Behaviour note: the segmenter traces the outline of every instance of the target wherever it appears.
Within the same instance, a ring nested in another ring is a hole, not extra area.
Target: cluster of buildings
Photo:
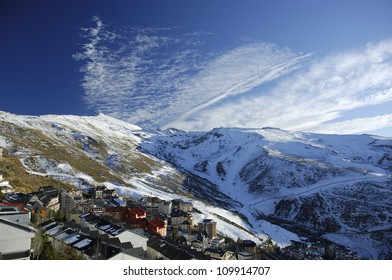
[[[310,260],[319,260],[326,259],[333,260],[331,259],[342,260],[355,260],[360,258],[357,254],[348,248],[335,244],[330,242],[317,240],[313,242],[300,242],[292,241],[290,246],[285,248],[281,249],[281,254],[285,254],[285,259]]]
[[[128,227],[120,226],[88,211],[80,216],[80,223],[73,220],[61,223],[56,221],[50,220],[41,223],[39,227],[49,239],[53,245],[54,251],[60,252],[67,248],[73,248],[80,259],[129,260],[146,259],[147,243],[148,238],[140,228]]]
[[[32,257],[32,240],[40,229],[50,241],[55,251],[60,252],[69,247],[82,259],[126,260],[147,259],[179,259],[183,260],[200,259],[241,260],[264,259],[358,259],[357,255],[348,249],[323,242],[292,242],[292,245],[279,250],[271,243],[265,242],[263,247],[258,247],[255,242],[248,240],[229,242],[223,237],[218,236],[216,227],[218,223],[212,219],[203,219],[196,222],[193,216],[194,211],[192,203],[179,199],[167,201],[154,197],[144,197],[140,199],[129,199],[125,201],[113,191],[99,185],[86,191],[69,191],[42,186],[38,191],[27,194],[8,192],[4,193],[5,198],[0,201],[0,260],[26,260]],[[59,220],[53,213],[63,213],[63,219]],[[31,227],[33,219],[38,226]]]
[[[69,247],[82,259],[126,260],[147,259],[179,259],[183,260],[198,259],[242,260],[265,259],[358,259],[357,255],[347,248],[342,248],[320,242],[292,242],[291,246],[279,250],[271,243],[265,242],[263,247],[259,247],[251,240],[231,242],[217,234],[217,222],[211,218],[195,221],[193,203],[181,199],[163,200],[157,197],[147,196],[140,199],[122,198],[114,191],[103,186],[93,187],[84,191],[56,189],[50,186],[42,187],[37,191],[27,194],[12,192],[12,187],[0,176],[0,186],[4,198],[0,200],[0,260],[30,259],[32,254],[32,240],[40,229],[50,241],[55,251],[60,252]],[[55,213],[62,213],[62,218],[57,217]],[[32,227],[33,222],[36,226]]]
[[[127,259],[131,260],[136,259],[254,259],[256,250],[256,243],[251,244],[251,249],[244,243],[241,251],[225,249],[225,238],[217,236],[217,222],[212,219],[206,219],[196,222],[192,214],[195,210],[191,202],[180,199],[175,199],[168,201],[155,197],[144,197],[140,199],[123,199],[114,191],[103,186],[93,187],[87,190],[76,190],[68,191],[47,186],[41,187],[38,191],[27,194],[10,192],[4,193],[5,198],[0,201],[0,259],[30,259],[32,252],[31,240],[40,229],[51,242],[54,250],[61,252],[66,248],[72,248],[81,259]],[[55,213],[63,213],[63,219],[59,220]],[[33,219],[36,224],[36,228],[31,227]]]

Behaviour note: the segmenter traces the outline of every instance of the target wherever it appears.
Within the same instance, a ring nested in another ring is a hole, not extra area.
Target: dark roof
[[[81,215],[80,218],[104,232],[113,236],[116,236],[121,233],[125,231],[125,229],[121,226],[112,223],[105,219],[101,217],[88,212]]]
[[[28,250],[26,251],[18,252],[6,254],[4,254],[0,252],[0,260],[12,260],[24,258],[29,258],[30,256],[30,250]]]
[[[2,223],[19,229],[27,232],[35,233],[36,232],[32,229],[28,227],[15,223],[12,222],[4,219],[0,218],[0,223]]]
[[[145,259],[146,255],[144,249],[142,247],[139,247],[135,248],[127,249],[123,248],[123,252],[128,255],[130,255],[138,258]]]
[[[121,244],[122,244],[120,240],[118,239],[120,238],[109,238],[101,241],[108,245],[115,246],[113,247],[121,248]]]
[[[152,248],[167,258],[171,260],[190,260],[195,258],[186,252],[179,249],[168,243],[163,240],[156,239],[152,239],[148,241],[148,247]]]
[[[56,222],[54,222],[54,223],[46,227],[45,230],[46,232],[58,226],[59,224]]]
[[[90,258],[95,259],[109,259],[122,251],[120,250],[128,250],[133,248],[131,242],[122,243],[118,238],[112,238],[107,234],[100,234],[98,231],[94,230],[93,231],[86,227],[82,227],[74,221],[64,222],[64,230],[57,235],[64,233],[61,239],[67,240],[73,240],[69,245],[89,256]],[[100,243],[99,254],[98,258],[96,255],[97,253],[97,245],[98,241]]]
[[[151,237],[147,243],[148,247],[149,247],[157,251],[163,255],[167,258],[171,260],[180,260],[203,259],[211,259],[211,258],[203,254],[198,252],[195,250],[191,250],[189,247],[185,248],[180,248],[178,244],[172,244],[167,241],[168,240],[163,240],[155,237]]]
[[[42,207],[42,202],[40,201],[35,201],[31,202],[28,202],[26,206],[26,208],[30,210],[34,210],[39,208]]]
[[[68,221],[64,222],[64,227],[67,227],[76,229],[80,229],[82,227],[77,223],[75,222],[77,221],[71,220],[73,221]]]
[[[243,246],[248,247],[256,247],[256,243],[254,241],[250,240],[243,240]]]
[[[110,238],[108,234],[101,234],[97,231],[95,230],[91,230],[87,227],[83,227],[79,224],[74,221],[67,221],[69,222],[65,222],[64,225],[65,228],[69,228],[77,230],[84,234],[89,236],[93,238],[98,238],[98,236],[101,240],[105,240]]]
[[[97,257],[97,249],[96,242],[92,242],[89,246],[87,246],[81,250],[84,254],[88,255],[90,258],[95,259],[109,259],[118,254],[121,252],[121,249],[115,247],[101,242],[99,247],[98,254],[99,254]]]
[[[28,203],[31,197],[31,194],[18,193],[14,193],[6,196],[6,201],[10,203],[21,203],[25,205]]]
[[[188,217],[190,214],[184,211],[177,208],[173,208],[171,214],[169,214],[173,217]]]
[[[56,221],[51,220],[47,220],[49,221],[46,221],[40,224],[39,225],[40,229],[42,227],[45,227],[55,222]]]
[[[205,252],[209,252],[217,254],[219,254],[222,258],[226,252],[222,250],[217,248],[213,248],[209,247],[210,248],[206,248],[205,251]]]
[[[132,249],[133,247],[132,243],[130,242],[126,242],[121,244],[121,248],[124,250]],[[143,252],[144,252],[144,251],[142,248]]]
[[[199,224],[203,224],[206,225],[214,223],[216,224],[216,222],[212,219],[203,219],[203,220],[199,222]]]
[[[34,197],[34,194],[44,205],[48,205],[51,200],[52,199],[59,196],[59,190],[55,189],[52,188],[54,187],[41,187],[39,191],[31,193]],[[44,189],[44,188],[48,188],[49,189]]]

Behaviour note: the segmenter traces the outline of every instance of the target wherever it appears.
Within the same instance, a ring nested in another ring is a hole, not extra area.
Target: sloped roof
[[[35,233],[35,230],[31,228],[15,223],[2,218],[0,218],[0,223],[22,230],[26,232]]]
[[[81,214],[80,218],[104,232],[111,235],[115,236],[125,231],[123,227],[116,224],[114,224],[103,218],[88,212],[89,213]]]
[[[147,243],[148,247],[149,247],[157,251],[166,257],[171,260],[181,260],[202,259],[211,259],[210,257],[189,248],[181,248],[177,246],[179,245],[172,244],[164,240],[157,238],[153,238],[148,239],[150,240]]]
[[[30,250],[25,251],[19,252],[7,254],[2,254],[0,251],[0,260],[13,260],[25,258],[29,258],[31,253],[30,254]]]

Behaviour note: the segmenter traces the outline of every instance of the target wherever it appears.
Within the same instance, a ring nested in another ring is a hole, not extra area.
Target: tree
[[[61,251],[56,257],[56,259],[61,260],[79,260],[83,259],[78,253],[78,251],[70,246],[71,245],[65,245]]]
[[[58,222],[65,222],[66,220],[66,219],[65,215],[63,211],[60,210],[56,212],[53,215],[53,219]]]
[[[34,238],[32,241],[33,258],[38,260],[44,248],[44,240],[43,229],[38,229],[40,230],[37,230]]]
[[[40,222],[40,218],[39,213],[38,213],[35,211],[34,210],[31,214],[31,218],[30,221],[33,226],[37,226]]]
[[[40,260],[56,260],[57,258],[56,253],[55,255],[54,249],[51,242],[50,241],[47,236],[44,235],[43,238],[43,249],[41,254],[39,257]]]

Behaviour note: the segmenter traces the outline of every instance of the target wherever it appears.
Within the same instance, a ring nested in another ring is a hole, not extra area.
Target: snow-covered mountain
[[[269,235],[278,245],[285,246],[292,240],[298,240],[303,233],[298,228],[306,229],[306,234],[313,232],[333,241],[350,247],[364,257],[373,258],[391,258],[392,246],[392,139],[368,135],[326,135],[284,131],[274,128],[251,129],[233,128],[218,128],[208,132],[186,132],[174,129],[162,131],[145,131],[138,127],[101,114],[94,117],[64,116],[20,116],[2,112],[0,116],[0,145],[13,159],[18,158],[29,174],[53,179],[82,189],[98,182],[129,196],[156,195],[164,199],[181,198],[193,201],[196,208],[203,212],[195,219],[210,218],[218,219],[218,231],[233,238],[251,239],[257,242]],[[0,173],[7,173],[6,169],[0,167]]]
[[[293,222],[314,232],[324,233],[324,237],[351,247],[365,257],[372,258],[391,258],[392,233],[392,221],[392,139],[368,135],[325,135],[284,131],[274,128],[251,129],[219,128],[208,132],[189,133],[181,132],[172,133],[168,131],[163,135],[153,135],[141,143],[142,147],[159,158],[167,160],[175,166],[193,173],[216,184],[221,191],[244,205],[242,212],[246,217],[277,218]]]

